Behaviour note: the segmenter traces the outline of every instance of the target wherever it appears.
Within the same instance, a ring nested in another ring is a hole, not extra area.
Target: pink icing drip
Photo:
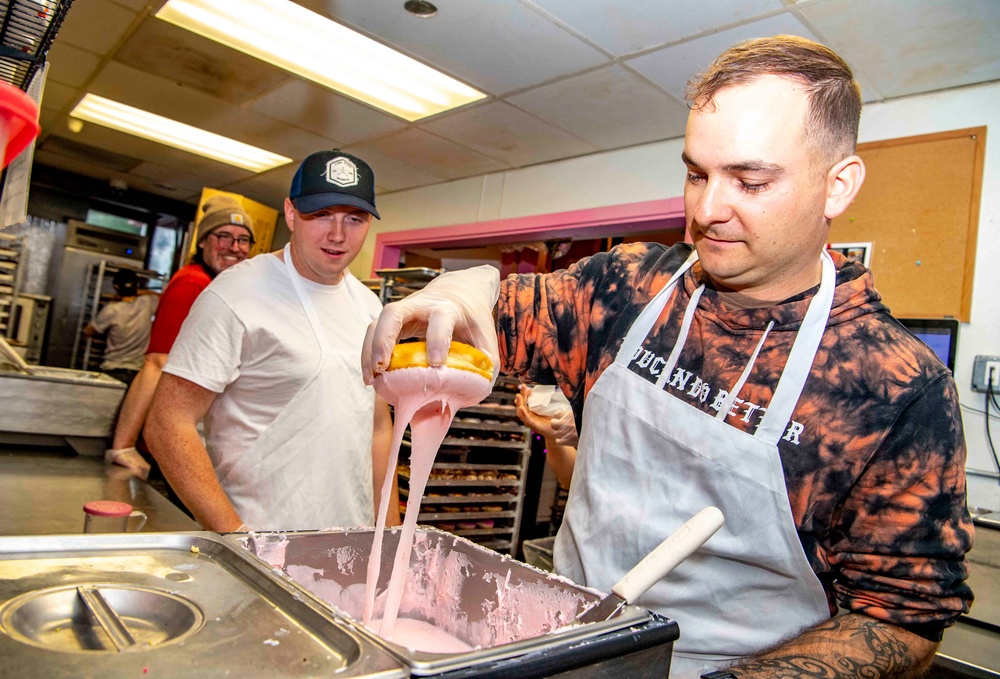
[[[378,632],[384,639],[391,640],[403,592],[419,508],[435,456],[457,410],[480,402],[490,394],[491,382],[476,373],[443,367],[399,369],[379,374],[375,380],[375,391],[395,408],[392,448],[388,463],[368,566],[362,623],[371,624],[381,563],[382,540],[392,481],[404,430],[409,423],[411,427],[410,491],[408,505],[389,583],[382,622]]]

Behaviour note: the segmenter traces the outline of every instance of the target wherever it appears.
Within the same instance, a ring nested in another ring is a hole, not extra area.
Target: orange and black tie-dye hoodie
[[[903,627],[934,641],[972,602],[964,556],[973,543],[973,525],[966,509],[965,446],[956,387],[948,369],[891,316],[874,287],[871,273],[858,263],[835,254],[837,286],[829,321],[805,387],[778,447],[792,511],[804,551],[834,605]],[[497,314],[502,369],[529,382],[559,384],[573,404],[578,424],[589,389],[613,360],[633,320],[691,252],[688,245],[627,244],[583,260],[567,270],[545,275],[512,275],[502,282]],[[714,415],[719,406],[716,394],[737,381],[769,321],[775,322],[740,396],[739,410],[725,422],[752,433],[768,404],[815,288],[766,309],[728,309],[709,285],[704,292],[687,341],[666,387],[673,396]],[[692,293],[706,277],[697,263],[685,275],[629,369],[653,383],[679,332],[682,316]]]

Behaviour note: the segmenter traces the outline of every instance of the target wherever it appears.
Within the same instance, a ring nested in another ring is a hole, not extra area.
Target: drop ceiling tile
[[[307,81],[292,77],[287,82],[253,102],[251,107],[257,112],[330,139],[344,145],[355,143],[371,137],[383,135],[406,128],[406,122]]]
[[[801,13],[853,67],[860,69],[886,97],[896,97],[986,81],[1000,79],[1000,50],[997,45],[1000,34],[1000,3],[995,0],[910,0],[904,6],[893,0],[837,0],[802,6]]]
[[[251,172],[161,144],[143,139],[92,123],[85,123],[81,131],[72,138],[78,142],[91,145],[112,153],[116,153],[186,171],[203,178],[207,186],[232,182],[251,176]]]
[[[51,153],[59,153],[64,156],[99,165],[111,170],[119,172],[128,172],[143,162],[139,158],[125,154],[112,152],[107,149],[92,145],[80,140],[79,136],[68,131],[62,132],[57,131],[47,135],[39,144],[39,148]]]
[[[375,176],[376,190],[377,195],[387,192],[396,191],[428,185],[442,183],[446,178],[431,171],[423,165],[415,166],[401,160],[389,154],[383,154],[373,149],[362,146],[347,147],[343,150],[363,158],[372,168]]]
[[[599,150],[595,146],[576,138],[564,131],[504,102],[493,102],[441,117],[420,126],[428,131],[515,167],[520,167],[593,152]]]
[[[420,129],[412,128],[394,134],[354,146],[359,151],[358,155],[364,158],[367,151],[373,151],[385,157],[395,159],[443,179],[453,179],[497,171],[505,169],[504,165],[456,143],[436,136]]]
[[[241,105],[260,93],[270,90],[291,77],[287,72],[255,58],[167,22],[151,17],[138,27],[116,53],[115,60],[131,68],[164,78],[175,83],[192,87],[225,101]]]
[[[703,0],[632,0],[625,2],[618,0],[531,0],[530,4],[537,5],[593,42],[616,56],[622,56],[638,51],[678,41],[709,30],[747,20],[765,13],[781,9],[787,6],[782,0],[715,0],[710,4],[711,12]]]
[[[112,0],[117,4],[121,5],[136,12],[142,11],[146,6],[150,4],[150,0]],[[160,2],[158,1],[155,9],[159,9]]]
[[[182,169],[172,168],[150,162],[142,162],[130,171],[129,176],[142,179],[154,186],[164,195],[171,195],[180,199],[195,193],[199,193],[205,185],[203,178]]]
[[[264,204],[280,212],[283,210],[284,201],[288,194],[292,179],[298,165],[278,168],[265,173],[220,187],[227,191],[235,192]]]
[[[34,163],[63,170],[88,177],[109,180],[117,176],[115,172],[99,165],[55,153],[48,152],[43,149],[36,149],[34,156]]]
[[[627,60],[623,63],[662,87],[683,101],[687,81],[695,74],[709,66],[713,60],[727,48],[745,40],[781,34],[792,34],[814,40],[818,40],[799,19],[790,14],[781,14],[669,47]]]
[[[112,62],[101,73],[92,84],[90,92],[128,105],[277,153],[299,160],[317,149],[331,148],[333,141],[304,130],[298,129],[244,107],[234,107],[201,91]]]
[[[602,149],[610,149],[657,140],[683,136],[688,110],[685,106],[622,67],[615,65],[537,88],[508,98],[510,102],[564,129]]]
[[[137,16],[136,12],[109,0],[86,0],[71,6],[58,33],[56,42],[63,42],[81,48],[98,55],[106,55],[121,40]],[[80,11],[83,4],[87,6],[85,11]]]
[[[44,87],[43,94],[40,104],[42,108],[48,108],[57,111],[67,110],[76,104],[79,98],[80,94],[78,89],[58,82],[53,80],[47,80]]]
[[[62,42],[57,39],[52,45],[48,53],[47,59],[49,66],[47,77],[47,82],[58,82],[73,87],[83,87],[94,74],[101,59],[96,55]]]
[[[507,0],[435,0],[437,15],[428,19],[420,19],[406,12],[399,0],[309,0],[299,3],[358,29],[381,42],[396,47],[406,53],[490,94],[498,95],[593,67],[609,61],[604,54],[524,4]]]
[[[709,66],[714,59],[731,46],[747,40],[783,34],[795,35],[816,41],[822,42],[805,24],[792,14],[785,13],[752,22],[626,60],[625,64],[664,88],[676,97],[683,99],[687,81],[692,77]],[[882,98],[877,89],[860,72],[854,74],[860,84],[865,101]]]

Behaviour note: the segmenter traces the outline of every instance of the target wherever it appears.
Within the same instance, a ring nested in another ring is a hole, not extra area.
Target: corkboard
[[[217,195],[226,195],[236,199],[253,220],[255,242],[247,257],[252,257],[258,254],[269,252],[271,249],[278,213],[275,209],[238,194],[205,187],[202,191],[196,214],[200,217],[202,213],[202,207],[207,200]],[[195,231],[195,235],[191,240],[188,257],[192,256],[195,252],[197,236]]]
[[[979,127],[941,133],[860,144],[857,153],[866,163],[867,177],[857,198],[844,214],[832,221],[829,242],[872,242],[871,265],[876,287],[895,316],[903,318],[952,318],[969,322],[985,145],[986,127]]]

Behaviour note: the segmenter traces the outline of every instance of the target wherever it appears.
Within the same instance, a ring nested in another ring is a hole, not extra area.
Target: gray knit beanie
[[[203,214],[198,224],[198,234],[197,243],[200,244],[212,231],[227,225],[235,225],[245,228],[249,233],[251,237],[255,237],[252,218],[232,196],[218,195],[207,200],[203,206]]]

